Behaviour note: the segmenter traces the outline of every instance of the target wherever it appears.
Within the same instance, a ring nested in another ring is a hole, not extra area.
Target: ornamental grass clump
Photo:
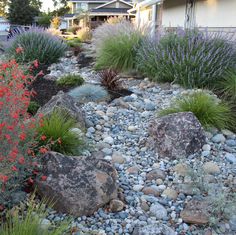
[[[64,54],[67,48],[66,44],[63,40],[56,36],[54,36],[48,32],[42,29],[38,28],[33,28],[28,31],[26,31],[20,34],[16,34],[11,40],[7,50],[8,55],[15,58],[17,62],[22,63],[27,63],[33,61],[37,59],[41,65],[42,64],[49,65],[58,61]],[[17,48],[21,49],[20,54]]]
[[[213,95],[203,91],[193,90],[191,93],[183,94],[175,100],[172,103],[169,108],[164,109],[158,114],[161,116],[167,115],[172,113],[185,112],[191,112],[197,117],[200,122],[205,128],[214,127],[221,129],[230,129],[234,127],[235,121],[234,116],[231,110],[231,107]]]
[[[182,30],[177,30],[176,32],[166,33],[158,39],[147,39],[143,40],[142,44],[137,53],[137,67],[141,72],[155,81],[168,82],[173,82],[181,84],[186,87],[192,88],[195,87],[202,88],[204,87],[211,88],[215,86],[216,82],[220,80],[227,70],[235,66],[236,62],[236,49],[228,33],[213,33],[196,31]]]
[[[34,173],[38,168],[38,159],[36,158],[35,149],[37,142],[34,138],[36,132],[37,120],[28,115],[27,111],[30,101],[30,96],[34,94],[26,88],[33,82],[35,78],[25,73],[15,60],[12,60],[6,63],[0,64],[0,205],[4,207],[8,207],[12,206],[11,195],[13,192],[23,188],[26,183],[33,181],[31,177],[35,175]]]
[[[131,71],[135,68],[136,48],[140,45],[141,39],[145,33],[145,30],[136,27],[131,23],[127,21],[121,21],[120,23],[114,24],[105,23],[97,28],[94,32],[92,41],[96,49],[96,65],[97,69],[105,69],[109,68],[117,70],[124,72]]]
[[[47,225],[43,224],[43,221],[46,217],[48,213],[45,204],[53,204],[43,199],[40,203],[35,202],[34,195],[27,201],[27,210],[23,204],[16,210],[12,213],[8,212],[5,222],[0,225],[0,234],[3,235],[57,235],[68,234],[69,232],[70,221],[65,221],[58,223],[55,227],[50,224]]]
[[[81,153],[85,146],[85,142],[84,142],[83,138],[73,131],[73,128],[76,128],[76,121],[64,112],[60,111],[54,111],[51,115],[47,116],[42,119],[42,125],[38,129],[38,140],[39,146],[49,146],[49,150],[55,151],[64,154],[68,154],[77,155]]]

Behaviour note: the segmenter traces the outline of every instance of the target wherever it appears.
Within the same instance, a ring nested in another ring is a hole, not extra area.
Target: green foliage
[[[37,113],[37,111],[40,107],[40,105],[35,101],[30,101],[30,104],[29,104],[27,112],[33,115]]]
[[[134,33],[129,35],[123,34],[113,37],[108,38],[104,43],[98,55],[97,54],[96,68],[101,69],[105,68],[110,68],[124,72],[133,70],[135,67],[135,62],[136,52],[135,48],[139,45],[141,38],[140,34],[136,33]]]
[[[12,40],[13,40],[7,50],[8,54],[13,57],[18,61],[16,62],[24,63],[31,62],[37,59],[41,64],[49,65],[58,61],[60,57],[64,55],[65,50],[67,49],[67,45],[59,38],[41,29],[34,28],[24,33],[15,36]],[[16,49],[20,47],[24,50],[19,54]]]
[[[192,112],[198,119],[203,126],[207,128],[211,127],[215,127],[220,129],[229,128],[229,129],[233,127],[235,122],[231,108],[225,103],[219,100],[215,97],[203,91],[193,91],[192,94],[183,95],[178,98],[173,102],[169,108],[162,110],[159,114],[162,116],[167,115],[172,113],[185,112]]]
[[[8,18],[12,24],[23,25],[29,25],[34,21],[34,17],[38,15],[39,15],[39,9],[38,9],[31,5],[31,1],[29,0],[10,0]]]
[[[75,120],[70,117],[66,113],[59,111],[55,111],[48,116],[44,117],[42,125],[38,129],[38,138],[40,146],[45,146],[50,145],[50,150],[58,152],[65,154],[69,154],[76,155],[80,154],[84,147],[85,147],[85,143],[81,136],[79,136],[75,131],[74,133],[73,128],[76,128],[76,124]],[[47,137],[42,139],[42,136]]]
[[[181,84],[186,87],[212,88],[216,82],[220,80],[227,70],[235,66],[236,62],[236,51],[232,42],[228,39],[229,35],[225,34],[195,31],[184,30],[177,30],[177,32],[167,33],[159,39],[147,39],[142,42],[142,46],[138,48],[137,67],[141,72],[155,81],[168,82],[175,82]]]
[[[51,23],[52,17],[50,14],[43,13],[39,18],[38,22],[39,26],[44,27],[49,27]]]
[[[68,29],[67,32],[72,32],[70,33],[76,34],[76,33],[80,28],[81,30],[81,27],[77,25],[75,26],[73,26]]]
[[[57,79],[57,84],[61,86],[79,86],[83,84],[84,83],[84,79],[79,75],[68,74],[68,75],[61,77],[58,81]]]
[[[81,46],[81,40],[78,38],[72,38],[74,39],[70,39],[66,41],[68,46],[73,47],[77,47]]]
[[[81,103],[90,102],[95,102],[104,101],[108,99],[109,97],[108,93],[103,87],[96,85],[86,84],[84,85],[83,85],[70,91],[69,94],[70,95],[74,98],[75,98],[77,102]]]
[[[24,206],[22,205],[18,212],[16,209],[14,213],[8,213],[6,222],[1,225],[0,230],[0,234],[3,235],[60,235],[64,234],[69,231],[68,230],[70,222],[66,221],[57,225],[56,227],[41,225],[43,219],[46,217],[47,213],[45,206],[43,201],[39,204],[36,203],[32,197],[28,203],[28,207],[26,212],[24,212]]]
[[[219,84],[219,91],[224,94],[222,95],[233,104],[236,104],[236,70],[232,70],[234,71],[228,71],[224,78]]]

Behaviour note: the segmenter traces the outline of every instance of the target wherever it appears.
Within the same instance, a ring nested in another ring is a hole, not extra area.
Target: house
[[[0,33],[3,34],[7,34],[8,29],[9,31],[10,25],[10,24],[8,20],[2,17],[0,17]]]
[[[110,17],[119,16],[124,17],[128,19],[133,18],[135,14],[129,14],[128,11],[129,10],[133,7],[133,5],[130,1],[130,0],[98,0],[70,0],[68,1],[68,5],[70,8],[70,14],[65,15],[64,18],[69,23],[67,23],[69,27],[73,26],[74,25],[81,25],[81,23],[83,27],[83,23],[80,18],[84,15],[84,17],[88,17],[91,23],[95,23],[98,24],[105,21],[106,20]]]
[[[183,27],[187,28],[202,27],[207,27],[213,30],[227,30],[236,29],[236,0],[145,0],[135,4],[133,8],[128,12],[132,13],[136,13],[136,24],[143,25],[147,24],[151,25],[152,30],[153,34],[157,29],[162,27],[166,28],[171,27]]]

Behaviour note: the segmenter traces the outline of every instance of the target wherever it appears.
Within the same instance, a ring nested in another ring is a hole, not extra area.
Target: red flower
[[[41,147],[39,151],[40,153],[44,154],[48,152],[48,150],[46,148],[42,147]]]
[[[11,170],[12,168],[12,171],[18,171],[17,167],[16,166],[12,166]]]
[[[36,61],[33,61],[33,64],[35,68],[38,68],[39,67],[39,63],[38,60],[34,60]]]
[[[25,133],[21,133],[19,137],[21,141],[25,140],[26,136],[26,134]]]
[[[25,161],[24,157],[20,157],[18,160],[18,161],[20,164],[24,164],[25,162]]]
[[[44,141],[48,138],[44,135],[42,135],[41,138],[42,141]]]
[[[32,178],[29,178],[28,181],[29,184],[33,184],[34,182]]]
[[[19,54],[23,52],[25,50],[21,47],[17,47],[19,48],[16,48],[16,53]]]
[[[42,181],[46,181],[47,180],[47,176],[43,175],[41,178]]]

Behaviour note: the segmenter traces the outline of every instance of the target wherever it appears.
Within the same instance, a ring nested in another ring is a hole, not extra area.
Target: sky
[[[52,10],[54,9],[53,5],[53,1],[51,0],[42,0],[43,4],[43,8],[42,6],[44,12],[45,10],[47,13],[49,7],[51,11]]]

